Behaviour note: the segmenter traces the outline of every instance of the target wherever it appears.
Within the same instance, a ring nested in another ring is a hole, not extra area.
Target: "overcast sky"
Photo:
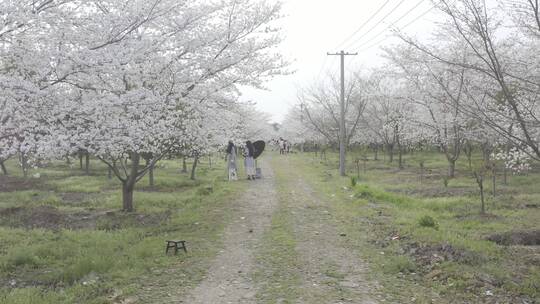
[[[256,102],[259,109],[272,115],[272,120],[280,122],[290,106],[296,102],[296,87],[315,81],[318,77],[323,77],[327,70],[339,72],[339,56],[326,56],[326,52],[336,52],[342,49],[348,52],[359,52],[358,56],[346,58],[346,66],[351,69],[367,68],[382,63],[379,47],[384,44],[395,43],[395,38],[383,39],[392,32],[385,29],[393,24],[398,28],[408,25],[403,31],[423,36],[428,34],[433,27],[433,23],[436,18],[436,11],[429,0],[292,0],[284,0],[283,12],[285,16],[281,21],[282,29],[285,39],[280,48],[283,54],[295,62],[290,68],[297,71],[291,75],[278,77],[267,83],[268,91],[264,91],[247,88],[242,89],[243,94],[242,99]],[[381,7],[383,8],[371,20],[367,22]],[[341,44],[347,39],[347,43]]]

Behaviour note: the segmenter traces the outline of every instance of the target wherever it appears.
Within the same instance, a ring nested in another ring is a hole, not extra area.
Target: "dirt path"
[[[257,286],[252,280],[253,273],[256,270],[254,256],[264,232],[270,225],[272,213],[278,204],[275,191],[273,171],[265,160],[259,162],[266,177],[262,180],[253,181],[246,193],[234,204],[234,219],[224,231],[224,247],[219,253],[213,262],[205,278],[190,294],[184,302],[192,304],[248,303],[256,303],[255,297],[257,293]]]
[[[301,302],[306,303],[363,303],[368,304],[377,303],[373,297],[378,287],[375,282],[368,282],[365,277],[368,270],[366,265],[352,250],[347,248],[347,236],[338,230],[336,221],[331,212],[331,206],[326,202],[306,183],[297,170],[287,170],[287,187],[290,194],[289,206],[293,215],[294,223],[294,229],[297,241],[297,251],[302,261],[303,295]],[[288,160],[284,159],[286,169],[291,167]]]
[[[271,224],[273,216],[280,216],[278,210],[285,211],[290,217],[290,225],[296,245],[293,252],[298,262],[297,267],[290,269],[280,264],[273,266],[282,268],[282,274],[301,277],[300,286],[292,286],[296,291],[294,301],[289,303],[322,304],[354,303],[365,304],[377,303],[374,297],[377,287],[376,283],[370,283],[364,278],[368,267],[347,245],[346,237],[337,229],[338,225],[331,212],[331,206],[321,198],[301,176],[287,158],[277,158],[271,161],[275,167],[276,175],[269,161],[260,161],[266,178],[251,183],[250,187],[233,206],[234,219],[225,230],[223,235],[224,247],[214,259],[202,282],[190,291],[181,303],[200,304],[241,303],[282,303],[284,299],[262,296],[263,300],[258,296],[265,293],[265,277],[255,275],[261,270],[256,259],[268,253],[262,243],[264,237],[272,228]]]

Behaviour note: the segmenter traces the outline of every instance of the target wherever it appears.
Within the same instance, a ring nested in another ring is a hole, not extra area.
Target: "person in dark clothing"
[[[255,149],[251,141],[247,140],[249,141],[246,141],[245,154],[245,164],[246,174],[248,179],[255,179],[255,164],[254,157]]]
[[[233,149],[235,149],[235,146],[233,142],[231,141],[228,142],[228,148],[227,146],[226,152],[227,154],[231,154]]]

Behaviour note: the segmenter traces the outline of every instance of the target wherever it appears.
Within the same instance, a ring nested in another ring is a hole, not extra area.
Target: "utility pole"
[[[340,107],[340,124],[339,128],[340,130],[339,141],[340,155],[339,164],[339,168],[340,176],[346,176],[345,160],[346,156],[346,147],[345,143],[346,137],[345,114],[345,56],[355,56],[359,53],[346,53],[342,50],[341,52],[337,53],[327,53],[327,55],[332,56],[340,56],[341,60],[341,84]]]

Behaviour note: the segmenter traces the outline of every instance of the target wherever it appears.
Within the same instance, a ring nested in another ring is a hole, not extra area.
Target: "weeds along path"
[[[331,211],[332,207],[318,195],[302,177],[298,169],[285,157],[278,160],[276,156],[273,162],[278,181],[283,187],[279,190],[285,190],[291,215],[294,234],[296,241],[296,251],[299,255],[302,285],[299,299],[299,303],[377,303],[374,296],[378,290],[377,283],[368,281],[365,276],[368,270],[365,262],[347,246],[346,236],[341,234],[337,229],[336,219]]]
[[[252,278],[256,269],[254,253],[258,250],[263,233],[270,227],[271,217],[277,205],[277,198],[272,169],[266,161],[262,160],[260,164],[265,176],[262,180],[252,181],[247,191],[232,205],[234,218],[224,232],[223,238],[224,248],[218,253],[203,280],[183,301],[183,303],[197,304],[242,303],[256,303],[257,286]]]

